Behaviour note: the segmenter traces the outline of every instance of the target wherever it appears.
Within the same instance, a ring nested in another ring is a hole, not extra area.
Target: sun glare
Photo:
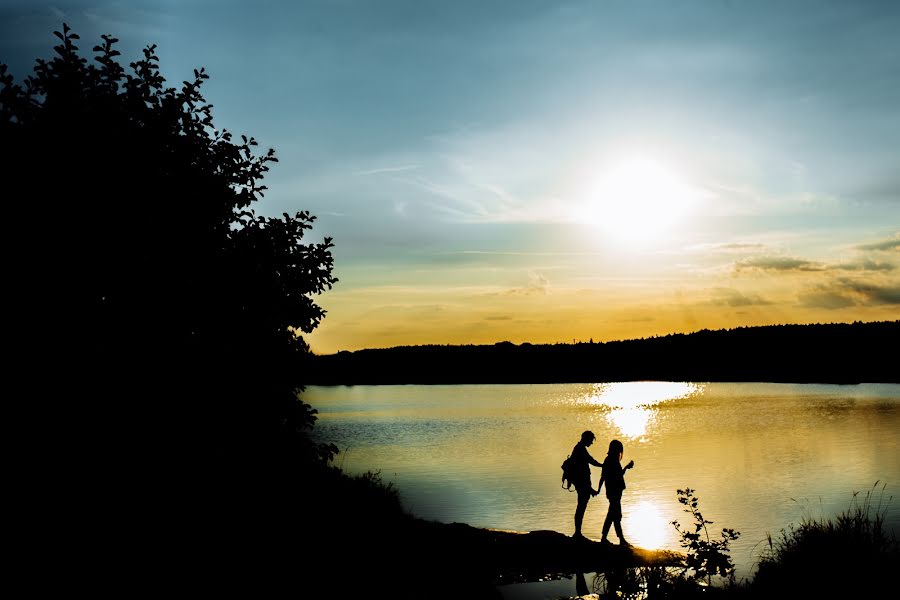
[[[658,549],[666,546],[670,532],[670,526],[657,506],[649,501],[639,501],[627,510],[622,523],[626,538],[632,543],[640,547],[650,549]]]
[[[671,228],[686,218],[699,202],[701,193],[669,166],[654,159],[640,157],[623,160],[599,171],[588,185],[584,201],[579,208],[577,217],[580,222],[591,224],[616,241],[639,243],[665,236]]]
[[[658,411],[657,406],[661,403],[686,397],[703,390],[703,385],[687,382],[641,381],[597,384],[592,394],[587,400],[592,404],[607,407],[606,419],[625,439],[635,439],[646,435],[649,426],[656,418]]]

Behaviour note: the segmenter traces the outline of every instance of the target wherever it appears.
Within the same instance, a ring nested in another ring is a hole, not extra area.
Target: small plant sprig
[[[692,516],[694,520],[693,532],[689,527],[682,527],[677,520],[671,522],[681,537],[681,546],[687,550],[684,572],[691,579],[695,581],[705,580],[711,586],[713,575],[719,575],[733,582],[734,574],[734,565],[730,556],[729,544],[740,536],[739,532],[729,528],[723,528],[721,532],[721,540],[711,540],[706,526],[714,523],[703,517],[698,508],[699,499],[694,495],[694,489],[687,488],[677,490],[679,503],[685,506],[684,511]]]

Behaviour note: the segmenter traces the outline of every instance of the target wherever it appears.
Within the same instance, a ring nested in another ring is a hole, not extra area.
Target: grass
[[[886,484],[877,483],[863,495],[855,491],[850,507],[835,517],[805,518],[797,525],[781,531],[777,538],[767,537],[768,546],[760,560],[757,571],[749,587],[758,595],[814,594],[819,597],[860,597],[883,590],[889,581],[893,580],[900,565],[900,546],[895,534],[885,528],[885,514],[892,497],[884,498]]]

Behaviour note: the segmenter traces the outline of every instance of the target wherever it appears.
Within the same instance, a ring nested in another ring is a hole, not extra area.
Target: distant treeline
[[[388,384],[601,382],[646,380],[853,383],[869,382],[900,383],[900,321],[881,322],[840,324],[782,325],[713,330],[603,343],[541,344],[501,342],[491,345],[425,345],[363,350],[310,357],[311,362],[304,378],[307,383],[321,385]]]

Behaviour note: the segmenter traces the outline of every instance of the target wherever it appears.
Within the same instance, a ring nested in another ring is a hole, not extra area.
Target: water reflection
[[[631,505],[623,521],[623,528],[630,542],[641,548],[656,549],[665,547],[668,540],[671,527],[664,515],[663,511],[654,502],[647,500],[641,500]]]
[[[675,490],[690,486],[703,500],[704,512],[719,527],[733,527],[743,534],[732,546],[738,578],[749,576],[759,559],[761,539],[807,516],[834,515],[845,509],[853,491],[868,488],[877,480],[887,480],[895,501],[888,503],[885,524],[900,533],[900,504],[896,484],[900,479],[900,384],[850,386],[749,383],[706,383],[696,386],[682,383],[644,382],[606,385],[581,384],[450,386],[310,386],[304,399],[321,412],[313,432],[319,441],[336,443],[342,450],[336,461],[353,474],[379,470],[401,490],[405,508],[422,518],[523,531],[548,530],[570,533],[576,496],[560,489],[560,458],[570,452],[581,431],[594,430],[600,441],[590,448],[602,459],[612,438],[625,442],[626,459],[637,461],[623,498],[623,529],[628,539],[638,547],[682,551],[672,520],[684,518]],[[608,504],[604,494],[589,503],[584,534],[598,540]],[[664,518],[662,545],[651,541],[661,528],[645,526],[635,510],[642,501],[649,501]],[[628,429],[627,411],[643,417],[644,426]],[[643,431],[639,438],[626,438],[625,431]]]
[[[576,574],[576,595],[566,600],[584,600],[588,598],[596,598],[600,600],[646,600],[656,598],[702,598],[710,593],[704,581],[700,582],[682,578],[682,568],[660,565],[625,568],[613,568],[594,573],[588,580],[583,573]]]
[[[618,429],[622,438],[629,439],[637,438],[646,434],[648,428],[657,418],[659,404],[693,395],[702,392],[703,384],[683,382],[640,381],[642,382],[623,382],[596,384],[587,401],[595,405],[608,407],[609,411],[606,416],[611,425]]]

